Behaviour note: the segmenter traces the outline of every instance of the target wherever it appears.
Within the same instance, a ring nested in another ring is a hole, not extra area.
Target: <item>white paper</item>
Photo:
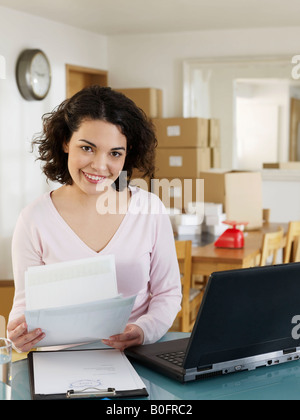
[[[101,389],[114,388],[118,391],[126,391],[146,388],[144,384],[124,354],[117,350],[91,350],[89,351],[72,351],[64,352],[34,353],[33,357],[34,377],[35,393],[40,395],[66,394],[68,390],[81,391],[87,388],[96,388]]]
[[[25,279],[26,307],[25,316],[29,331],[39,328],[47,335],[38,345],[39,347],[62,346],[97,341],[123,332],[129,319],[136,297],[123,299],[118,293],[114,255],[91,258],[29,268]]]
[[[117,298],[78,305],[29,311],[25,311],[25,316],[29,332],[39,327],[46,334],[45,338],[37,344],[40,347],[45,347],[84,343],[98,340],[108,338],[113,335],[122,333],[127,325],[135,300],[136,296],[126,298]]]
[[[115,265],[115,260],[112,254],[107,256],[99,256],[92,258],[71,261],[34,267],[30,267],[26,273],[25,281],[26,309],[31,310],[60,307],[79,304],[112,298],[118,295]]]

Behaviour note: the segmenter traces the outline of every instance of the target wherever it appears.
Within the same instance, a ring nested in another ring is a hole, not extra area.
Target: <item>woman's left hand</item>
[[[129,347],[135,346],[142,345],[144,341],[144,333],[142,329],[138,326],[133,324],[128,324],[122,334],[112,336],[107,340],[101,340],[104,344],[119,350],[122,351]]]

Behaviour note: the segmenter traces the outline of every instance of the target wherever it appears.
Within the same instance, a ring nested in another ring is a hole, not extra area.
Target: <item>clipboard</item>
[[[145,386],[141,379],[123,352],[113,349],[97,349],[95,350],[71,350],[39,352],[35,351],[30,352],[28,356],[30,385],[31,396],[33,400],[93,399],[133,397],[146,397],[149,395]]]

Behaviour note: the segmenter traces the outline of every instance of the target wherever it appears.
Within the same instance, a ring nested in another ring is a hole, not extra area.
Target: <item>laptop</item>
[[[292,331],[297,327],[292,322],[295,316],[300,315],[300,263],[288,264],[212,273],[208,282],[203,300],[190,338],[139,346],[126,349],[125,353],[131,360],[135,360],[161,373],[181,382],[187,382],[205,378],[266,367],[294,361],[300,359],[300,340]]]

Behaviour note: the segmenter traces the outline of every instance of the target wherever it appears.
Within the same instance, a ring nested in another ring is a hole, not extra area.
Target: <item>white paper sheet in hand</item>
[[[29,331],[39,328],[47,335],[38,345],[41,347],[56,346],[94,341],[108,337],[112,335],[122,333],[128,321],[135,301],[135,297],[124,299],[118,295],[114,255],[108,255],[41,266],[31,267],[27,271],[25,281],[26,307],[25,316]]]
[[[92,258],[70,261],[47,265],[33,267],[29,267],[25,277],[26,310],[30,310],[69,306],[116,297],[118,294],[115,265],[115,260],[112,254],[107,256],[99,256]]]
[[[128,298],[117,298],[77,305],[58,308],[53,308],[40,310],[26,311],[25,314],[27,324],[30,331],[40,327],[47,336],[37,345],[41,347],[56,346],[74,344],[95,341],[123,332],[131,313],[136,296]]]

